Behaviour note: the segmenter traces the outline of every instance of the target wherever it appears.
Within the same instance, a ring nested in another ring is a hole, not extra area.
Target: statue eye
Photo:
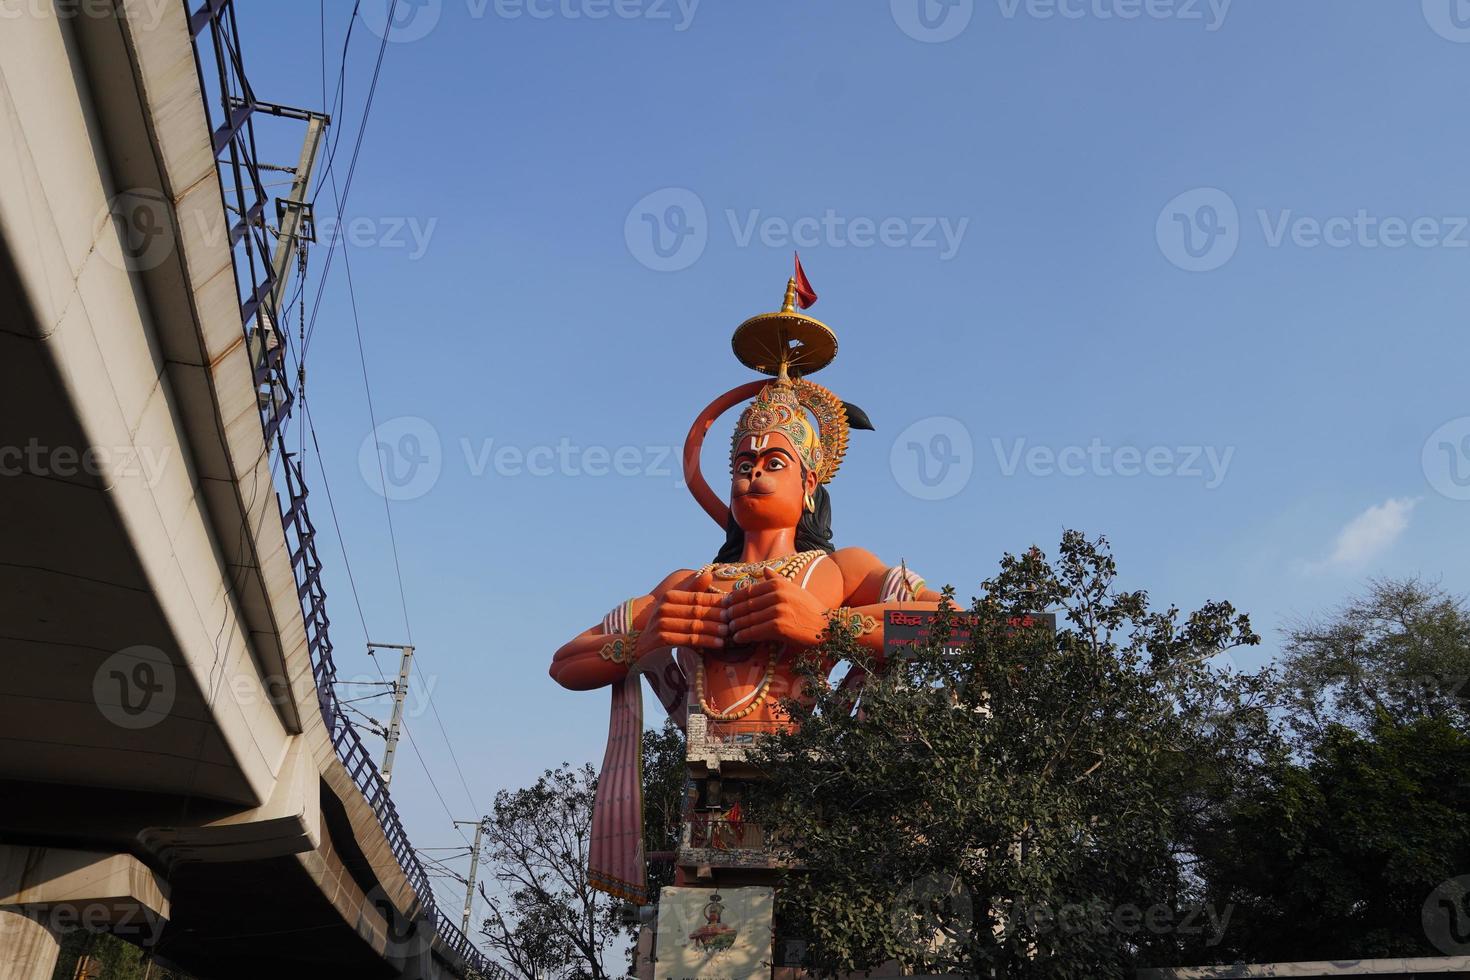
[[[786,468],[786,462],[778,456],[773,456],[766,461],[766,468],[771,471],[778,471]]]
[[[743,461],[738,463],[736,469],[737,474],[744,475],[748,475],[752,469],[752,464],[748,461]]]

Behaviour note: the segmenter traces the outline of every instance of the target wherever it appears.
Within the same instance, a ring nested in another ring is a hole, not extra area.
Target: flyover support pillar
[[[110,933],[142,947],[151,947],[157,940],[169,915],[168,883],[160,875],[130,855],[10,844],[0,845],[0,980],[50,980],[59,955],[59,934],[74,928]]]
[[[0,980],[51,980],[58,959],[60,947],[58,935],[51,927],[36,918],[14,909],[0,909]]]

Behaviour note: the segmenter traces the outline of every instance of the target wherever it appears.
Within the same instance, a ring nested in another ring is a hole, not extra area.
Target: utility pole
[[[385,752],[381,770],[381,777],[385,785],[390,783],[402,719],[404,705],[408,691],[414,647],[409,645],[372,643],[368,644],[369,655],[373,656],[375,649],[393,649],[401,652],[399,676],[393,687],[394,704],[390,722],[385,735]]]
[[[249,109],[279,117],[305,121],[307,125],[301,153],[297,166],[292,170],[293,180],[288,196],[277,199],[277,238],[271,261],[271,273],[274,279],[274,286],[259,311],[259,325],[265,329],[252,332],[248,342],[253,364],[259,368],[281,343],[280,333],[286,326],[278,322],[295,259],[300,255],[304,264],[304,243],[316,241],[313,211],[307,197],[324,130],[330,125],[330,117],[323,113],[265,102],[252,102]],[[246,104],[238,99],[231,99],[232,108],[244,108]],[[277,401],[281,396],[273,389],[266,398]],[[263,214],[257,221],[266,228],[266,220]],[[304,375],[304,364],[297,373]]]
[[[473,824],[476,828],[471,853],[471,862],[467,882],[466,898],[463,913],[461,931],[468,936],[481,847],[482,838],[489,820],[487,816],[478,821],[455,821],[456,826]]]
[[[307,110],[296,110],[281,106],[268,105],[265,109],[275,115],[306,120],[307,126],[300,159],[295,169],[290,194],[278,203],[279,231],[271,264],[275,275],[275,287],[270,308],[273,315],[281,308],[291,273],[291,264],[298,251],[296,240],[305,222],[308,239],[315,241],[314,222],[306,199],[323,133],[330,120],[327,115]]]

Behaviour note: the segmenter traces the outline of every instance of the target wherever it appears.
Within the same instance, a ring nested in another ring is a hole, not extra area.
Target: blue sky
[[[607,695],[564,693],[545,674],[556,646],[674,568],[707,562],[721,536],[677,482],[677,449],[694,413],[748,375],[728,351],[734,325],[777,304],[797,244],[842,352],[818,379],[870,413],[879,431],[858,434],[833,491],[837,543],[862,545],[970,595],[1005,551],[1054,546],[1065,527],[1109,536],[1126,585],[1185,608],[1226,597],[1251,614],[1266,643],[1238,660],[1250,667],[1275,653],[1284,621],[1335,605],[1372,575],[1423,575],[1470,592],[1462,529],[1470,508],[1470,409],[1462,376],[1470,295],[1470,132],[1463,120],[1470,4],[1368,0],[953,0],[754,2],[652,0],[424,0],[391,36],[307,367],[313,416],[369,630],[382,643],[406,637],[373,448],[386,442],[389,466],[413,478],[389,485],[412,634],[469,786],[461,786],[433,717],[417,700],[409,724],[450,811],[461,820],[552,764],[600,758]],[[240,8],[248,71],[261,99],[321,108],[319,5],[296,0]],[[342,672],[374,677],[320,486],[313,495]],[[389,0],[364,0],[348,55],[338,188],[355,138]],[[417,844],[434,847],[459,840],[413,752],[403,752],[393,789]],[[350,259],[380,433],[372,440],[341,253]],[[351,4],[325,0],[326,77],[333,84]],[[294,163],[300,131],[276,122],[260,129],[267,158]],[[705,472],[718,476],[728,418],[711,438]],[[325,242],[313,253],[309,295],[325,262]],[[332,216],[330,183],[318,202],[324,229]]]

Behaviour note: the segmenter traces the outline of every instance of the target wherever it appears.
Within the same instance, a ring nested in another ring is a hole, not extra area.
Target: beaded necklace
[[[769,568],[788,580],[794,580],[799,573],[825,554],[821,549],[752,562],[705,565],[698,574],[709,572],[718,580],[734,582],[732,589],[738,591],[748,588],[761,579],[764,571]],[[751,699],[749,704],[737,709],[735,705],[724,711],[714,707],[706,697],[706,679],[703,658],[699,659],[695,672],[696,697],[705,714],[714,721],[731,722],[743,719],[766,703],[774,676],[777,651],[773,651],[768,657],[763,678],[755,691],[746,697]]]

